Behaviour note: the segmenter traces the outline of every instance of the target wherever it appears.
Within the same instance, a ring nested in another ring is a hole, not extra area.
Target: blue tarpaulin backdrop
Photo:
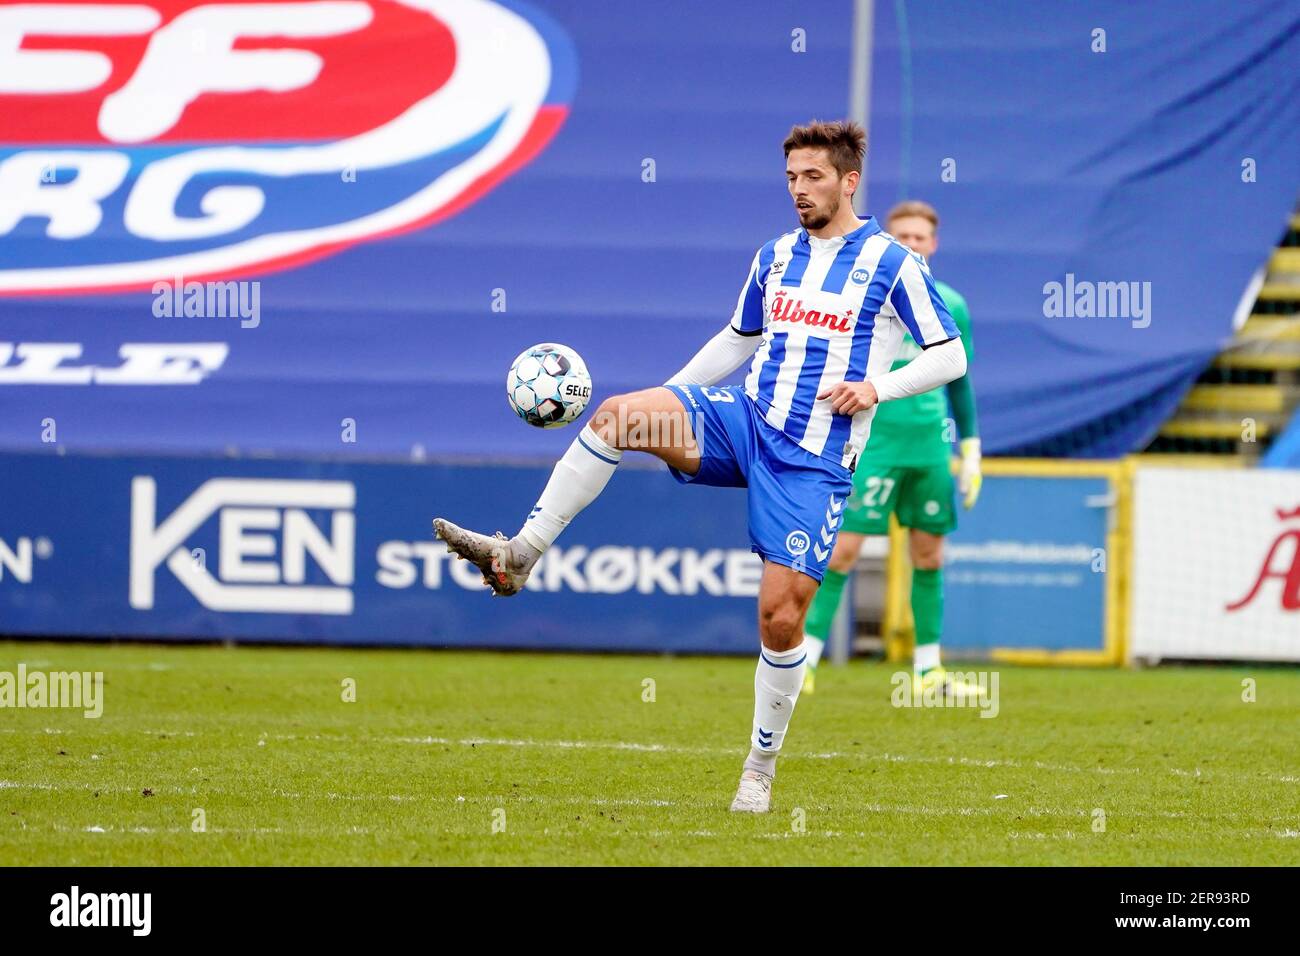
[[[964,293],[971,305],[979,358],[974,373],[986,446],[994,451],[1102,456],[1120,455],[1144,444],[1232,333],[1232,316],[1252,277],[1285,230],[1300,184],[1300,10],[1296,3],[987,4],[877,2],[869,203],[880,210],[905,195],[926,197],[941,210],[942,242],[933,264],[938,275]],[[1122,317],[1044,317],[1045,283],[1075,281],[1150,283],[1150,324]],[[945,161],[952,160],[956,181],[940,181]]]
[[[792,226],[779,143],[792,123],[849,111],[853,4],[657,2],[652,16],[643,5],[555,0],[538,4],[572,40],[578,78],[566,121],[536,159],[454,217],[415,232],[358,246],[297,269],[262,275],[260,326],[246,330],[230,319],[155,318],[149,293],[7,298],[0,316],[3,342],[80,342],[85,362],[113,366],[123,343],[225,341],[231,350],[220,370],[199,385],[0,385],[0,447],[41,450],[44,420],[53,418],[63,448],[391,455],[421,447],[434,456],[552,458],[572,436],[527,429],[507,409],[503,384],[512,357],[535,341],[564,341],[586,356],[599,397],[660,382],[726,321],[756,246]],[[935,273],[966,294],[979,343],[974,375],[987,450],[1100,456],[1128,452],[1147,438],[1231,332],[1231,314],[1282,229],[1300,180],[1300,7],[1287,3],[1181,2],[1156,4],[876,3],[868,204],[878,214],[904,195],[932,200],[944,219]],[[1128,318],[1046,318],[1043,286],[1068,276],[1089,282],[1150,283],[1150,325],[1139,328]],[[27,221],[38,256],[58,256],[58,243]],[[356,443],[340,442],[342,419],[354,419]]]

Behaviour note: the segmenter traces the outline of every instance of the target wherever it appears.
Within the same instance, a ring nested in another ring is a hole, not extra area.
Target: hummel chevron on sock
[[[915,673],[922,675],[940,665],[940,640],[943,612],[943,592],[942,569],[915,569],[912,576],[911,603],[915,627],[914,668]]]
[[[819,662],[834,619],[838,610],[844,587],[849,575],[828,568],[808,610],[804,629],[808,655],[807,666],[815,670]]]
[[[621,460],[622,451],[608,445],[588,426],[584,427],[554,468],[552,474],[535,507],[516,537],[539,553],[545,551],[576,515],[601,493]]]
[[[745,769],[751,769],[774,776],[777,754],[780,750],[803,683],[807,650],[802,642],[790,650],[777,652],[762,646],[755,676],[755,706],[750,755],[744,763]]]

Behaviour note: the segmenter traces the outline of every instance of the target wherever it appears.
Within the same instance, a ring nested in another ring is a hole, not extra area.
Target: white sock
[[[576,515],[601,493],[621,460],[622,451],[609,446],[587,425],[582,430],[556,465],[546,486],[532,512],[517,535],[539,552],[545,551]]]
[[[815,669],[818,665],[826,644],[821,638],[805,633],[804,638],[804,646],[806,647],[808,658],[806,666],[811,669]]]
[[[789,650],[778,652],[762,646],[755,676],[755,707],[750,754],[743,767],[771,775],[775,774],[776,757],[782,746],[786,731],[802,686],[806,663],[806,646],[802,642]]]
[[[940,665],[940,642],[936,641],[931,643],[914,646],[914,672],[921,675]]]

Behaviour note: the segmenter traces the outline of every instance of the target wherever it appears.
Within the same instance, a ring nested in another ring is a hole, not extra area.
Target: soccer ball
[[[591,378],[581,357],[569,347],[552,343],[542,343],[527,349],[514,360],[507,377],[507,396],[511,406],[520,418],[532,425],[544,428],[560,427],[577,419],[585,409],[592,392]]]

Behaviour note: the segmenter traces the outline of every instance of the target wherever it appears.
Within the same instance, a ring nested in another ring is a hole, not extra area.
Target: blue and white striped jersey
[[[870,216],[860,228],[842,237],[820,240],[801,228],[766,243],[756,255],[730,325],[740,334],[764,336],[744,384],[747,395],[756,402],[766,421],[808,451],[851,468],[866,443],[875,407],[850,416],[834,414],[828,400],[816,401],[816,394],[842,381],[862,381],[889,372],[906,329],[923,349],[960,335],[945,306],[924,259],[897,242]]]

